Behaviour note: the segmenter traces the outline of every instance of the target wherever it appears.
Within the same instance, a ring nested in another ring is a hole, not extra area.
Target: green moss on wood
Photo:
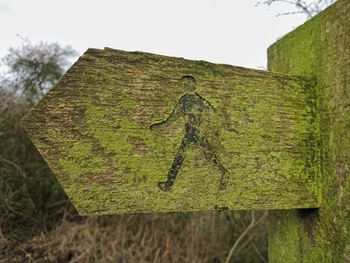
[[[92,146],[90,142],[82,141],[84,140],[80,140],[75,142],[69,150],[69,154],[66,157],[59,160],[58,165],[63,169],[65,173],[69,175],[69,180],[70,178],[71,183],[75,183],[76,180],[81,181],[89,180],[89,175],[103,172],[106,168],[106,161],[100,156],[96,156],[92,151]]]
[[[223,207],[234,209],[264,209],[304,207],[317,207],[319,203],[319,175],[317,121],[315,114],[315,93],[312,80],[304,77],[291,76],[229,66],[142,53],[134,53],[108,49],[103,50],[89,49],[24,120],[25,127],[46,160],[55,173],[79,212],[83,214],[109,214],[135,212],[208,210]],[[192,75],[197,81],[197,92],[211,104],[214,109],[203,114],[202,130],[229,175],[228,187],[224,190],[219,190],[220,170],[207,161],[201,149],[194,147],[189,150],[171,192],[163,192],[157,187],[157,183],[165,180],[184,133],[184,120],[180,119],[169,127],[154,132],[149,129],[150,125],[165,120],[185,92],[179,87],[179,80],[186,75]]]

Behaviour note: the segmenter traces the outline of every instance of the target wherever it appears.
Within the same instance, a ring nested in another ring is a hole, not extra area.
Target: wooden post
[[[322,200],[320,209],[292,210],[278,210],[270,213],[269,256],[271,262],[297,263],[342,262],[350,262],[350,181],[349,177],[350,159],[350,0],[338,0],[335,4],[280,40],[269,48],[268,52],[269,64],[269,70],[283,73],[299,74],[315,78],[316,82],[318,113],[320,137],[321,175],[321,186]]]

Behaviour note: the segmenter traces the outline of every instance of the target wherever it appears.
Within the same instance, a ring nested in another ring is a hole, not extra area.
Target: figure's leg
[[[185,153],[186,151],[189,147],[189,141],[184,137],[181,142],[176,155],[174,159],[171,167],[168,173],[167,181],[163,182],[159,182],[158,185],[159,188],[164,191],[170,191],[171,188],[180,169],[185,157]]]
[[[198,141],[200,141],[200,145],[204,153],[207,160],[212,163],[220,170],[221,174],[219,189],[222,190],[226,188],[228,183],[228,178],[227,171],[218,158],[214,152],[211,146],[206,138],[202,138]]]

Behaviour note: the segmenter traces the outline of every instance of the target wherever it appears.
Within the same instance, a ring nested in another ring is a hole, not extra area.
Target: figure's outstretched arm
[[[206,108],[214,111],[215,112],[217,111],[215,107],[207,100],[200,95],[200,94],[197,93],[195,94],[199,97],[204,101],[205,105]]]
[[[179,99],[174,109],[167,119],[158,123],[153,124],[150,126],[150,130],[154,130],[160,128],[167,127],[171,125],[173,123],[180,117],[182,117],[184,113]]]
[[[204,99],[207,105],[208,105],[208,109],[209,108],[215,112],[218,110],[208,101]]]

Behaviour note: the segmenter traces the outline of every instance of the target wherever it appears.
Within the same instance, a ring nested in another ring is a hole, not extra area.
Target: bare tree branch
[[[295,14],[304,14],[309,18],[318,13],[328,6],[336,1],[337,0],[266,0],[264,1],[259,1],[258,0],[257,5],[261,5],[261,4],[270,6],[271,5],[280,2],[278,3],[283,3],[294,6],[294,7],[297,10],[293,11],[284,13],[280,13],[276,16]]]
[[[250,224],[246,228],[235,241],[229,252],[229,253],[225,261],[225,263],[229,263],[233,257],[235,251],[242,240],[252,228],[259,224],[260,221],[264,219],[267,215],[267,212],[265,212],[257,221],[255,218],[254,211],[251,211],[251,220]]]

